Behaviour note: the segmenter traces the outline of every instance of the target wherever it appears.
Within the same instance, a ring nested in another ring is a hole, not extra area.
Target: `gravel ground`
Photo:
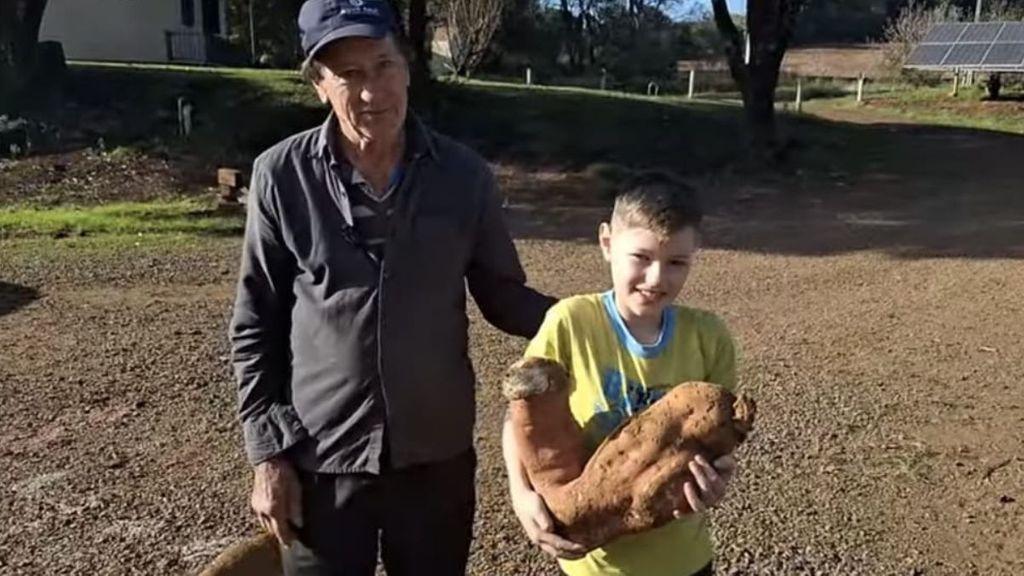
[[[1019,181],[998,193],[964,182],[939,189],[865,176],[859,184],[814,189],[737,186],[709,223],[709,245],[682,299],[718,312],[728,321],[742,348],[742,384],[760,403],[756,432],[740,452],[741,472],[726,502],[711,517],[719,551],[718,574],[1024,574],[1024,388],[1024,265],[1024,233],[1007,222],[1020,216]],[[57,241],[0,242],[0,513],[0,574],[190,574],[233,540],[256,531],[247,509],[249,474],[241,453],[225,336],[238,251],[237,239],[141,241],[113,248],[98,237]],[[497,384],[502,372],[521,352],[525,343],[489,328],[474,310],[471,317],[472,352],[480,378],[478,399],[479,501],[472,575],[556,575],[553,564],[527,545],[509,509],[497,435],[503,407]],[[605,289],[609,279],[590,235],[598,211],[511,204],[519,247],[533,284],[556,295]],[[1002,210],[943,213],[942,202],[962,206],[970,193],[972,206],[996,205]],[[1012,181],[1004,171],[991,175],[992,182]],[[898,201],[911,214],[885,211]]]

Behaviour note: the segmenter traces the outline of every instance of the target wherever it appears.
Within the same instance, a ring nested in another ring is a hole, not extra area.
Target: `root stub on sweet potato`
[[[756,404],[744,395],[735,396],[720,386],[702,382],[681,383],[646,410],[620,426],[587,458],[582,431],[572,417],[567,399],[571,388],[567,372],[554,361],[528,357],[511,366],[503,385],[522,462],[536,491],[541,495],[558,524],[560,534],[592,550],[620,536],[650,530],[671,521],[675,510],[690,511],[682,490],[685,482],[692,479],[687,463],[700,453],[709,460],[731,453],[744,440],[752,427]]]

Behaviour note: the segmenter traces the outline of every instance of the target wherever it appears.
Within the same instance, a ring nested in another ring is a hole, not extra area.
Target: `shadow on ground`
[[[785,173],[768,175],[745,168],[743,127],[739,109],[728,104],[667,99],[626,98],[612,93],[523,88],[509,85],[439,83],[424,115],[432,126],[474,147],[507,173],[499,175],[516,231],[524,237],[590,240],[611,199],[608,174],[625,169],[666,169],[691,177],[704,191],[709,207],[708,246],[747,251],[801,255],[823,255],[873,249],[904,258],[951,257],[1024,257],[1024,201],[1020,163],[1024,155],[1024,137],[980,130],[879,122],[869,111],[849,112],[832,117],[782,116],[782,130],[793,141]],[[325,114],[309,87],[296,76],[276,72],[170,71],[101,67],[74,67],[66,113],[78,119],[66,142],[83,144],[106,135],[108,145],[124,143],[172,160],[176,166],[201,165],[208,177],[213,165],[247,166],[258,152],[286,136],[320,124]],[[189,98],[196,106],[195,131],[188,141],[175,140],[177,96]],[[131,196],[131,181],[122,193]]]
[[[724,176],[695,175],[691,180],[702,190],[709,208],[706,241],[708,247],[756,252],[816,256],[868,250],[879,251],[901,258],[961,257],[970,258],[1024,258],[1024,183],[1020,163],[1024,156],[1024,137],[979,130],[894,124],[865,124],[805,118],[787,120],[787,132],[795,138],[791,174],[770,176],[732,173]],[[594,194],[574,202],[564,193],[524,189],[511,194],[508,211],[519,236],[593,241],[597,223],[608,214],[610,200],[594,201]],[[576,181],[572,187],[585,190],[587,186]]]
[[[32,288],[4,282],[0,280],[0,318],[23,307],[40,297],[38,291]]]

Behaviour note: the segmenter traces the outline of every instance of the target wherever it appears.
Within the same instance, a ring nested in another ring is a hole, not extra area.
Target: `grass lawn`
[[[202,236],[219,236],[239,234],[245,221],[240,209],[220,210],[212,203],[194,199],[181,199],[168,201],[115,203],[81,207],[75,206],[42,207],[30,206],[13,206],[0,208],[0,239],[45,236],[57,238],[90,236],[100,234],[122,235],[145,234],[165,235],[184,234]]]
[[[871,95],[865,102],[865,106],[875,111],[891,114],[916,123],[931,125],[978,129],[1018,134],[1024,134],[1024,95],[1008,90],[1005,98],[993,101],[985,99],[982,86],[964,87],[957,97],[951,96],[949,87],[935,88],[899,89]],[[825,105],[839,107],[857,107],[854,97],[846,97],[821,102]]]

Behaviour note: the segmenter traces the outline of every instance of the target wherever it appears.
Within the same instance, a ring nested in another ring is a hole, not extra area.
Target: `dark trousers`
[[[303,526],[298,530],[299,540],[283,551],[283,567],[286,576],[374,576],[379,552],[388,576],[464,576],[468,557],[475,506],[475,454],[472,450],[451,460],[396,470],[386,470],[379,475],[299,473],[303,492]]]

